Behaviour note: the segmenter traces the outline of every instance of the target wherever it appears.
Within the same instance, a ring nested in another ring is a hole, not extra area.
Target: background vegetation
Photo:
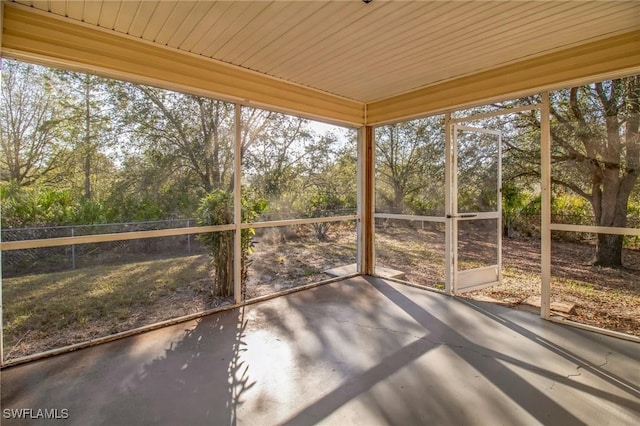
[[[1,141],[0,172],[3,228],[92,224],[159,220],[195,217],[202,198],[213,191],[233,191],[234,104],[68,71],[57,70],[5,59],[3,63],[2,94],[0,116]],[[323,216],[340,209],[355,209],[355,141],[353,132],[327,132],[321,135],[308,120],[251,108],[243,108],[241,153],[247,190],[269,202],[265,213],[291,217]]]
[[[348,215],[356,212],[356,132],[323,125],[289,115],[242,107],[240,151],[235,151],[235,106],[226,102],[4,59],[0,104],[0,195],[3,241],[190,226],[227,224],[233,221],[234,157],[241,156],[243,222]],[[232,234],[224,233],[184,236],[3,252],[4,338],[14,357],[206,309],[232,294]],[[640,222],[640,141],[638,136],[640,80],[638,76],[552,92],[553,222],[637,227]],[[376,128],[376,211],[443,217],[445,200],[444,164],[445,149],[444,116],[434,116]],[[243,283],[253,281],[250,297],[320,279],[329,268],[355,262],[355,228],[354,224],[320,224],[243,231]],[[525,239],[539,233],[540,119],[538,112],[524,112],[468,123],[472,126],[501,130],[503,137],[503,228],[521,258],[512,265],[505,261],[505,276],[517,276],[509,286],[521,288],[525,280],[535,292],[538,263],[530,261],[525,272],[513,273],[540,251]],[[378,260],[393,267],[403,265],[407,272],[442,287],[444,233],[425,224],[407,229],[391,221],[378,221]],[[638,264],[621,249],[636,244],[635,239],[612,236],[590,236],[593,244],[581,244],[574,251],[583,255],[585,246],[598,266],[627,267],[608,274],[584,264],[576,288],[584,289],[589,277],[607,276],[601,281],[617,285],[629,306],[638,306],[637,285],[630,271]],[[495,176],[489,148],[465,153],[458,178],[467,189],[460,201],[470,208],[490,205],[496,190],[489,184]],[[532,97],[455,113],[464,114],[539,102]],[[565,276],[573,278],[576,255],[554,256],[567,264]],[[598,304],[604,307],[597,326],[611,309],[601,299],[583,309],[593,313]],[[639,318],[631,318],[618,328],[635,333]],[[555,234],[556,238],[577,238],[575,234]],[[618,294],[608,286],[598,294]]]
[[[640,222],[640,139],[639,135],[640,107],[640,76],[635,76],[551,92],[552,184],[552,221],[558,223],[621,227],[637,227]],[[444,116],[435,116],[382,127],[376,130],[377,168],[376,211],[420,215],[444,215]],[[540,118],[537,110],[464,123],[471,126],[499,130],[503,138],[503,214],[505,234],[511,236],[527,236],[539,232],[540,198]],[[490,199],[495,199],[495,175],[492,171],[497,158],[490,145],[477,144],[473,151],[461,152],[458,162],[459,202],[463,206],[486,206]],[[593,264],[612,268],[623,266],[622,247],[636,242],[634,238],[602,234],[595,236]],[[458,112],[457,117],[539,102],[535,96]]]

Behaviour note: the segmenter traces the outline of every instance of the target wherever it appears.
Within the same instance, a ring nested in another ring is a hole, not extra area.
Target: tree
[[[556,124],[553,134],[553,139],[559,149],[554,154],[554,160],[558,163],[570,162],[585,179],[578,182],[565,179],[566,175],[559,173],[554,182],[566,187],[590,202],[598,226],[626,227],[629,198],[640,174],[640,142],[638,133],[640,120],[640,76],[630,77],[569,89],[568,109],[553,108],[551,112]],[[603,266],[621,266],[623,239],[621,235],[598,234],[598,242],[593,264]]]
[[[131,130],[132,134],[142,145],[142,150],[152,152],[155,159],[165,163],[170,170],[187,169],[197,178],[198,183],[204,194],[223,187],[231,190],[233,178],[234,105],[226,102],[139,85],[127,84],[120,91],[121,107],[126,111],[124,121]]]
[[[403,213],[410,208],[406,205],[411,202],[411,211],[416,205],[421,210],[442,210],[444,205],[444,136],[441,130],[443,125],[442,120],[438,117],[427,117],[427,118],[399,123],[382,127],[376,134],[376,167],[379,174],[378,185],[383,189],[376,194],[390,208],[393,213]]]
[[[2,81],[0,109],[0,146],[2,150],[0,161],[2,180],[15,182],[21,186],[31,185],[38,181],[51,182],[57,180],[57,173],[61,171],[64,158],[60,135],[62,111],[51,78],[51,72],[44,68],[8,60],[3,60]]]
[[[72,147],[76,162],[82,171],[82,181],[80,185],[83,189],[84,198],[89,201],[95,198],[95,186],[99,175],[107,179],[110,174],[111,162],[105,153],[114,142],[113,121],[109,87],[117,82],[90,74],[61,70],[56,71],[57,83],[63,86],[65,96],[62,101],[66,113],[65,126],[65,136]]]
[[[197,239],[207,247],[214,267],[214,285],[211,294],[213,298],[219,297],[224,298],[233,296],[234,270],[233,254],[234,250],[234,233],[230,231],[199,234]],[[218,189],[205,195],[201,200],[197,211],[198,225],[203,226],[212,226],[233,223],[233,196],[228,192]],[[248,228],[241,231],[241,275],[243,299],[249,264],[248,256],[252,251],[253,245],[252,240],[255,233],[254,229]],[[266,201],[259,199],[255,199],[244,194],[242,198],[242,221],[246,223],[254,221],[266,207]]]
[[[595,225],[609,227],[626,227],[629,202],[636,186],[640,172],[640,143],[639,134],[640,112],[640,75],[626,78],[600,82],[555,92],[551,95],[552,179],[552,183],[557,187],[563,188],[588,201],[592,209]],[[610,267],[622,267],[623,235],[599,234],[593,261],[594,265]],[[539,127],[539,122],[534,113],[522,114],[529,126]],[[520,148],[517,154],[522,158],[530,157],[531,151]]]
[[[331,130],[319,135],[318,129],[307,120],[300,118],[277,113],[259,116],[255,114],[256,110],[248,109],[243,114],[243,133],[252,135],[253,140],[243,154],[243,176],[252,189],[269,200],[270,214],[278,214],[280,218],[303,217],[324,217],[335,214],[338,210],[349,207],[348,203],[355,203],[356,165],[355,138],[342,137]],[[322,240],[326,238],[326,233],[330,224],[313,224],[317,237]]]
[[[454,172],[457,177],[457,212],[478,212],[497,211],[499,193],[498,188],[499,169],[498,171],[499,149],[498,138],[494,135],[462,129],[458,129],[456,141],[457,147],[457,168]]]
[[[174,167],[170,158],[159,156],[153,151],[146,151],[140,154],[127,154],[123,159],[114,179],[105,203],[109,210],[108,214],[109,220],[122,222],[135,221],[160,220],[178,218],[192,217],[197,207],[199,199],[203,192],[199,187],[199,180],[187,169]]]
[[[356,155],[356,142],[355,138],[340,140],[333,133],[329,132],[319,137],[315,138],[314,142],[305,149],[307,153],[304,158],[304,171],[299,178],[301,182],[300,208],[302,215],[310,218],[323,217],[346,214],[345,209],[351,214],[355,213],[356,207],[357,182],[356,175],[357,162]],[[330,227],[335,224],[328,222],[312,224],[317,239],[325,242]]]
[[[257,192],[273,201],[271,208],[289,210],[301,191],[300,184],[300,179],[308,169],[304,163],[309,154],[308,147],[315,141],[309,129],[307,120],[278,113],[272,113],[259,118],[255,116],[252,123],[247,122],[252,115],[245,118],[245,132],[252,135],[251,144],[244,140],[243,165],[246,170],[246,174],[252,186]]]

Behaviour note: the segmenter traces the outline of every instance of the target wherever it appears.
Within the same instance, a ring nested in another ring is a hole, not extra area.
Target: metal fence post
[[[72,269],[76,270],[76,261],[75,248],[75,244],[72,244]],[[71,236],[74,237],[75,235],[74,227],[72,225],[71,230]]]
[[[191,255],[191,234],[187,234],[187,240],[188,250],[188,254]],[[188,219],[187,222],[187,228],[190,228],[190,219]]]

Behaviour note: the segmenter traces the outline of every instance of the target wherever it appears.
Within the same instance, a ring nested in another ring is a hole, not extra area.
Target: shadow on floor
[[[571,362],[576,364],[577,369],[582,369],[594,375],[636,398],[640,398],[640,387],[625,379],[609,371],[604,370],[602,367],[607,364],[607,355],[606,353],[602,364],[595,364],[557,344],[505,318],[499,316],[487,310],[482,307],[483,302],[475,302],[464,299],[459,299],[473,309],[490,318],[502,326],[506,327],[542,347],[562,357]],[[598,396],[640,411],[640,403],[632,404],[626,404],[623,402],[631,402],[625,399],[615,398],[611,399],[606,397],[615,397],[598,389],[586,389],[579,384],[576,384],[577,387]],[[579,337],[583,338],[588,337],[593,338],[593,333],[588,333],[581,332]],[[636,352],[632,356],[640,361],[640,354]],[[511,362],[515,364],[516,360],[509,360]],[[505,357],[498,356],[498,360]],[[569,382],[566,379],[562,381]]]
[[[638,375],[623,373],[637,364],[637,345],[597,339],[590,332],[578,333],[526,313],[462,300],[374,278],[358,277],[212,315],[205,318],[2,371],[2,408],[69,408],[69,424],[221,425],[252,424],[420,424],[632,424],[640,415]]]
[[[109,418],[109,424],[126,424],[139,416],[141,406],[154,408],[145,411],[147,417],[142,420],[147,424],[186,424],[185,419],[190,419],[189,424],[215,424],[235,425],[237,421],[237,409],[241,406],[244,393],[254,385],[248,375],[248,367],[241,359],[241,355],[246,349],[244,340],[246,323],[243,319],[243,310],[239,309],[215,316],[215,320],[200,321],[196,327],[186,332],[184,338],[167,349],[163,357],[158,358],[146,365],[136,378],[128,383],[127,389],[109,404],[104,406],[103,411]]]
[[[248,375],[248,366],[240,359],[247,346],[244,341],[247,323],[243,319],[243,309],[235,309],[189,323],[196,325],[183,331],[176,340],[176,331],[165,341],[165,329],[152,332],[159,335],[158,342],[148,343],[149,333],[13,368],[24,372],[17,379],[3,380],[2,405],[6,408],[67,408],[69,413],[69,423],[114,425],[137,424],[208,424],[237,425],[237,410],[242,405],[244,393],[256,384]],[[50,388],[49,392],[34,392],[43,381]],[[8,421],[4,416],[2,424],[29,424],[33,421]],[[29,369],[41,369],[35,374],[29,374]],[[17,402],[13,396],[21,397]]]
[[[386,282],[375,278],[367,278],[368,282],[389,300],[399,307],[427,331],[427,335],[400,349],[380,362],[376,366],[349,380],[309,405],[305,409],[290,417],[284,425],[304,424],[310,419],[318,421],[326,418],[353,399],[394,375],[438,346],[444,346],[452,351],[537,421],[543,424],[550,423],[568,425],[586,424],[552,397],[531,384],[520,375],[513,371],[514,366],[540,376],[627,408],[640,414],[640,404],[637,399],[639,389],[632,384],[607,372],[520,326],[488,312],[469,302],[463,302],[495,321],[494,325],[507,327],[546,349],[587,370],[632,396],[631,400],[595,387],[581,383],[551,371],[472,342]],[[430,405],[463,405],[464,401],[455,401],[455,395],[429,395],[424,403]],[[481,418],[472,416],[465,418],[464,409],[451,419],[455,423],[466,420],[476,424]],[[385,416],[389,424],[398,423],[398,417]],[[434,340],[434,336],[439,336],[441,340]],[[384,405],[384,401],[378,401],[379,405]],[[407,418],[403,420],[418,420]]]

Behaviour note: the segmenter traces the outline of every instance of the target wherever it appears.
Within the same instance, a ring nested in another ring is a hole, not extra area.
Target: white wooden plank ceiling
[[[640,28],[640,1],[634,1],[527,1],[483,1],[461,2],[427,1],[373,1],[367,5],[360,0],[338,1],[98,1],[33,1],[17,0],[18,3],[180,50],[186,51],[348,98],[368,103],[436,83]]]

